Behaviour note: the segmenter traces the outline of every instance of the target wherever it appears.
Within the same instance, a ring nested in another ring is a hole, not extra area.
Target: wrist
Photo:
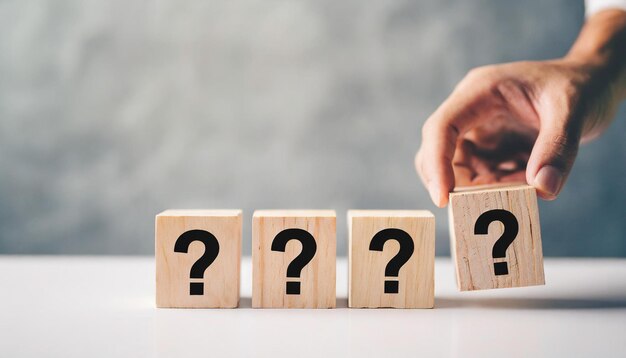
[[[619,101],[626,98],[626,51],[623,50],[626,46],[626,12],[621,10],[606,10],[598,13],[588,18],[577,40],[569,52],[564,58],[564,60],[585,69],[598,85],[605,84],[609,89],[614,100]]]

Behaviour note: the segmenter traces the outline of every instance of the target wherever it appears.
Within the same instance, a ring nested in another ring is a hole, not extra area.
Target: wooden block
[[[475,190],[462,190],[450,194],[449,216],[452,254],[456,265],[457,288],[462,291],[542,285],[545,283],[543,266],[543,259],[536,191],[532,186],[524,185],[506,187],[498,186]]]
[[[156,306],[162,308],[233,308],[238,306],[239,298],[242,219],[242,210],[168,210],[156,215],[155,255],[156,259]]]
[[[434,302],[435,217],[430,211],[386,210],[350,210],[348,214],[349,236],[349,307],[368,308],[388,307],[399,308],[433,308]]]
[[[334,308],[336,304],[336,213],[331,210],[260,210],[253,213],[252,244],[253,284],[252,304],[253,308]]]

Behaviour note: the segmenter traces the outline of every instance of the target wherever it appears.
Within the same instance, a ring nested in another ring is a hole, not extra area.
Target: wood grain
[[[456,275],[458,288],[462,291],[541,285],[545,284],[539,217],[536,191],[532,186],[524,185],[506,187],[484,188],[477,190],[466,190],[450,193],[449,216],[452,255],[456,265]],[[497,221],[490,224],[486,235],[476,235],[474,231],[476,222],[480,215],[492,209],[503,209],[512,213],[517,220],[519,228],[517,236],[506,251],[506,258],[494,260],[492,250],[494,245],[503,233],[504,225]],[[507,262],[508,274],[496,276],[493,262]]]
[[[435,247],[435,217],[430,211],[350,210],[348,214],[349,234],[349,307],[370,308],[384,307],[403,308],[432,308],[434,304],[434,269]],[[401,267],[398,277],[385,277],[385,269],[390,260],[400,251],[400,245],[398,241],[390,240],[385,243],[382,252],[369,250],[371,239],[379,232],[390,228],[394,228],[402,230],[410,235],[414,243],[414,252],[408,261]],[[384,280],[398,281],[398,293],[384,293]]]
[[[233,308],[238,306],[239,298],[242,224],[242,210],[168,210],[156,215],[155,242],[156,274],[156,306],[163,308]],[[190,272],[192,265],[205,253],[205,247],[202,242],[192,242],[189,246],[187,253],[175,252],[173,247],[180,235],[190,230],[203,230],[212,233],[219,243],[219,252],[215,260],[205,271],[203,279],[190,279]],[[203,295],[190,295],[190,282],[202,282],[204,290]]]
[[[328,210],[261,210],[255,212],[253,216],[252,258],[253,264],[253,288],[252,307],[257,308],[334,308],[336,304],[336,215],[334,211]],[[302,269],[300,278],[286,278],[287,267],[302,250],[302,245],[297,240],[291,240],[286,244],[285,252],[271,251],[272,240],[282,231],[289,228],[304,229],[314,237],[317,247],[315,255],[309,263]],[[300,294],[286,294],[286,281],[295,282],[300,282]]]

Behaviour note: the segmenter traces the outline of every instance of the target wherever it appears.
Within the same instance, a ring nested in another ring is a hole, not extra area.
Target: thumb
[[[526,170],[527,182],[536,188],[540,197],[547,200],[554,200],[561,190],[570,172],[577,154],[580,140],[580,132],[578,127],[570,114],[557,114],[563,110],[555,106],[540,115],[542,116],[539,134],[531,153]],[[545,121],[544,118],[551,118]]]

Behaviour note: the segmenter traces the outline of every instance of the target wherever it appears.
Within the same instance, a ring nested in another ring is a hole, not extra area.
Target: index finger
[[[455,188],[455,181],[452,163],[456,147],[459,140],[468,130],[486,120],[495,116],[502,106],[498,104],[498,98],[492,92],[474,88],[470,89],[461,84],[457,88],[427,120],[422,129],[422,142],[416,160],[416,168],[428,190],[432,200],[438,207],[446,207],[448,200],[448,194]]]

